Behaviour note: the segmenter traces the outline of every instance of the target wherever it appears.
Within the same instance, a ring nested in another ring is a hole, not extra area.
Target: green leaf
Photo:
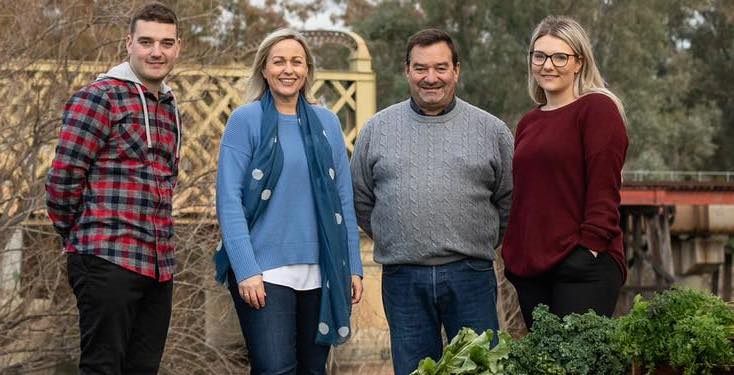
[[[479,335],[470,329],[464,328],[456,335],[445,349],[441,358],[437,364],[428,358],[422,360],[417,371],[410,375],[421,375],[425,374],[438,375],[474,375],[478,374],[489,375],[505,375],[503,362],[507,360],[509,351],[509,344],[511,337],[505,333],[500,333],[498,345],[491,349],[490,347],[494,334],[492,330],[488,330]]]
[[[417,369],[413,371],[410,375],[436,375],[437,371],[437,365],[435,361],[429,357],[421,360],[419,364]]]

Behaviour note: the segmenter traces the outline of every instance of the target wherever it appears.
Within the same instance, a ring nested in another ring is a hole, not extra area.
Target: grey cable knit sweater
[[[370,119],[360,133],[352,159],[352,172],[358,225],[375,241],[374,257],[377,264],[395,264],[439,265],[469,257],[493,260],[496,256],[494,249],[501,241],[508,219],[511,203],[513,138],[507,126],[494,116],[457,98],[456,108],[441,116],[421,116],[411,109],[409,100],[387,107]]]

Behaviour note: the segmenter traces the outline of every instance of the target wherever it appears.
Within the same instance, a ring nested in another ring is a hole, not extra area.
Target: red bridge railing
[[[655,206],[668,205],[734,205],[734,172],[724,171],[624,171],[623,176],[623,184],[621,192],[623,206],[640,206],[651,205]]]

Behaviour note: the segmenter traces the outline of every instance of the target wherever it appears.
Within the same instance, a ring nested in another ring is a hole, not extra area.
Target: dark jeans
[[[241,297],[233,272],[230,270],[228,274],[228,285],[237,313],[240,325],[247,345],[252,375],[282,375],[286,374],[309,375],[324,375],[330,347],[315,343],[319,320],[321,289],[298,291],[291,288],[265,282],[265,307],[258,310],[247,305]]]
[[[164,348],[171,315],[172,299],[172,281],[162,283],[125,269],[96,256],[89,255],[67,254],[67,266],[69,281],[75,295],[79,312],[79,323],[81,338],[81,355],[79,363],[79,373],[83,375],[92,374],[157,374]]]
[[[480,333],[489,329],[498,330],[498,323],[496,309],[497,284],[491,260],[466,259],[439,266],[396,265],[382,266],[382,294],[384,307],[389,326],[393,364],[395,375],[405,375],[415,370],[420,360],[426,357],[430,357],[437,361],[442,353],[441,327],[443,327],[450,341],[462,327],[469,327]]]
[[[506,276],[516,289],[523,317],[529,329],[532,325],[532,311],[539,303],[549,306],[551,312],[561,317],[573,313],[584,313],[591,309],[598,314],[611,317],[614,312],[619,291],[623,283],[621,270],[610,254],[603,252],[596,257],[587,249],[582,247],[577,247],[560,263],[548,272],[537,277],[529,278],[518,277],[506,271]]]

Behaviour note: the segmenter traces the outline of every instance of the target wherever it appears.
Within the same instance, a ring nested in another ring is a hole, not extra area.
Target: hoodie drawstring
[[[150,123],[146,100],[143,91],[141,87],[138,83],[134,83],[139,95],[143,109],[144,114],[144,118],[146,133],[146,139],[147,147],[150,148],[152,147],[152,142],[150,132]],[[171,90],[171,94],[173,98],[173,104],[175,116],[176,128],[177,133],[176,134],[176,149],[174,157],[178,157],[180,152],[181,142],[181,128],[180,121],[175,94]]]
[[[152,148],[152,142],[150,132],[150,124],[148,111],[147,106],[147,102],[144,96],[143,91],[141,87],[138,83],[134,83],[139,95],[143,109],[146,134],[146,142],[148,148]]]

